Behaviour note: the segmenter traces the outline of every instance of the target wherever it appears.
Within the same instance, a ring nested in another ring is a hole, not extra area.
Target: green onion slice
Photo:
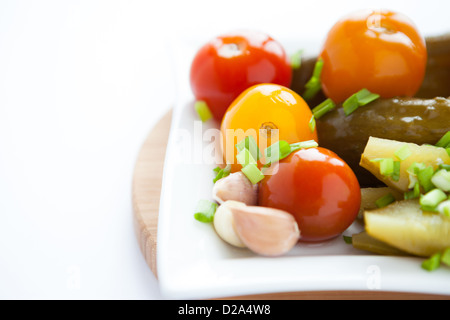
[[[262,158],[262,154],[253,136],[247,136],[237,144],[236,145],[238,152],[240,152],[245,149],[247,149],[251,154],[254,159],[258,161]]]
[[[450,266],[450,248],[448,248],[444,250],[441,256],[441,262],[448,266]]]
[[[407,172],[411,174],[416,175],[422,170],[426,169],[426,164],[424,163],[413,162],[409,168],[408,167]]]
[[[440,266],[441,257],[441,253],[436,253],[428,259],[422,262],[422,268],[428,271],[433,271],[439,268]]]
[[[406,160],[407,158],[411,156],[412,153],[408,145],[404,145],[395,152],[395,156],[402,161]]]
[[[433,190],[421,196],[420,200],[420,204],[425,211],[437,211],[437,206],[442,202],[447,199],[447,196],[442,190],[438,189],[433,189]]]
[[[437,210],[438,212],[447,217],[450,217],[450,200],[447,200],[442,202],[438,205]]]
[[[380,98],[380,95],[373,93],[366,89],[363,89],[348,98],[343,104],[344,113],[348,116],[361,106],[364,106]]]
[[[298,69],[301,67],[302,57],[304,50],[299,50],[291,56],[291,68],[294,69]]]
[[[316,128],[316,119],[314,114],[313,114],[310,120],[308,125],[311,132],[314,132]]]
[[[392,176],[394,172],[394,160],[391,158],[385,158],[380,161],[380,171],[381,175],[388,177],[388,176]]]
[[[431,180],[434,174],[434,170],[432,166],[429,166],[424,169],[420,170],[417,174],[417,178],[419,182],[419,183],[426,193],[427,192],[428,192],[435,188]]]
[[[357,109],[359,108],[359,105],[358,100],[356,94],[349,97],[345,102],[344,100],[343,106],[344,112],[346,115],[347,116],[351,114]]]
[[[412,199],[416,199],[420,197],[420,186],[418,182],[416,182],[413,189],[409,191],[404,194],[404,199],[407,200]]]
[[[314,140],[309,140],[305,141],[296,143],[290,145],[291,147],[291,152],[294,152],[301,149],[306,149],[318,147],[318,143]]]
[[[324,115],[332,110],[336,107],[336,104],[331,99],[327,99],[320,104],[314,108],[312,110],[314,117],[317,119],[321,118]]]
[[[253,157],[248,149],[243,149],[241,152],[240,151],[236,157],[236,158],[238,162],[239,163],[244,167],[250,164],[257,164],[257,162]]]
[[[286,141],[282,140],[280,140],[265,149],[265,152],[266,164],[271,163],[273,163],[281,160],[289,156],[292,151],[291,145]]]
[[[219,180],[228,176],[231,172],[231,165],[227,165],[226,167],[222,169],[223,168],[217,167],[214,170],[215,174],[216,172],[216,176],[213,180],[213,183],[215,183]]]
[[[251,182],[252,184],[256,184],[262,180],[263,180],[265,176],[264,175],[258,168],[255,164],[250,164],[246,166],[241,170]]]
[[[446,169],[441,169],[436,172],[431,179],[431,182],[437,187],[442,190],[446,192],[450,192],[450,171],[444,170]]]
[[[437,147],[447,148],[450,147],[450,131],[448,131],[436,144]]]
[[[213,115],[212,114],[206,102],[202,101],[196,101],[194,105],[194,107],[202,122],[205,122],[211,119]]]
[[[316,63],[314,69],[313,74],[309,81],[305,84],[305,91],[302,97],[306,100],[310,100],[315,97],[317,93],[321,90],[321,81],[320,79],[323,67],[323,63],[324,63],[322,58],[319,58]]]
[[[216,212],[218,205],[217,203],[209,201],[210,200],[200,200],[198,203],[194,213],[194,218],[199,221],[205,223],[209,223],[213,221],[215,212]]]
[[[343,238],[346,244],[352,244],[352,238],[351,236],[347,236],[343,235]]]
[[[378,208],[382,208],[387,206],[392,203],[396,201],[395,197],[390,193],[382,197],[375,201],[375,203]]]
[[[440,164],[439,167],[439,169],[444,169],[448,171],[450,171],[450,164]]]
[[[400,177],[401,162],[399,161],[394,161],[394,165],[393,172],[391,176],[393,181],[399,181]]]

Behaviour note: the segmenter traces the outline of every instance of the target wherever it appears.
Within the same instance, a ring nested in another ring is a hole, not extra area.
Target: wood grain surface
[[[134,222],[137,240],[143,255],[148,265],[156,277],[158,276],[156,264],[158,214],[165,154],[173,112],[169,111],[150,132],[142,147],[138,156],[133,177],[132,196],[134,215]],[[231,297],[223,297],[223,299],[262,300],[341,300],[345,299],[358,300],[450,300],[450,296],[430,295],[412,293],[371,291],[323,291],[319,292],[293,292]]]

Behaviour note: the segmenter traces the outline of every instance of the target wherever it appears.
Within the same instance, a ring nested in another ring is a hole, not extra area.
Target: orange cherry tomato
[[[247,89],[231,104],[224,117],[221,126],[221,131],[223,139],[223,151],[225,162],[232,165],[232,171],[235,172],[242,169],[241,165],[237,163],[236,156],[237,152],[235,145],[247,136],[253,136],[259,147],[262,153],[267,147],[280,140],[284,140],[289,143],[293,143],[310,140],[318,141],[317,132],[315,128],[311,130],[309,123],[312,117],[312,113],[307,103],[297,93],[286,87],[274,84],[259,84]]]
[[[360,208],[361,198],[360,188],[357,178],[349,166],[332,151],[320,147],[316,148],[298,150],[269,169],[259,186],[259,205],[284,210],[292,214],[295,218],[301,231],[301,241],[322,241],[338,236],[350,226],[356,218]]]
[[[427,54],[425,41],[411,20],[402,14],[389,11],[375,11],[368,10],[357,12],[337,22],[329,32],[320,55],[324,62],[321,78],[323,92],[336,103],[342,102],[355,93],[364,88],[385,98],[391,98],[397,96],[413,96],[418,90],[422,84],[426,68]]]

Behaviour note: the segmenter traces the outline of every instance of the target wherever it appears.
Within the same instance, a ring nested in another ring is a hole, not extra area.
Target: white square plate
[[[158,236],[157,266],[161,292],[166,297],[172,299],[204,299],[268,293],[312,291],[344,291],[348,290],[367,291],[374,290],[400,292],[440,294],[450,294],[450,269],[444,268],[431,273],[424,271],[421,267],[422,259],[410,257],[393,257],[373,255],[357,250],[345,243],[342,237],[316,244],[299,244],[285,256],[274,258],[260,257],[245,249],[234,248],[221,240],[216,234],[212,225],[199,222],[194,219],[193,214],[198,201],[202,199],[212,199],[214,157],[212,153],[213,138],[208,135],[208,129],[220,127],[214,120],[201,125],[193,108],[193,97],[190,91],[188,72],[191,60],[195,52],[193,47],[175,48],[178,86],[178,102],[174,111],[165,164],[159,215]],[[344,234],[350,235],[362,230],[362,226],[356,221]]]

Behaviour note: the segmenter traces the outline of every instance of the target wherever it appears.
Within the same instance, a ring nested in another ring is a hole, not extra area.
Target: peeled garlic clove
[[[226,242],[234,246],[242,248],[246,247],[244,243],[240,239],[235,230],[234,225],[234,221],[232,213],[231,208],[239,208],[247,206],[244,203],[230,200],[225,202],[219,206],[215,213],[214,218],[213,224],[216,231],[220,238],[221,238]]]
[[[294,216],[285,211],[271,208],[250,206],[244,207],[234,207],[230,208],[234,219],[236,233],[244,244],[255,253],[266,256],[277,256],[285,254],[295,246],[300,237],[300,231]]]
[[[245,175],[241,172],[237,172],[231,174],[226,177],[221,179],[216,182],[213,188],[213,199],[220,203],[230,200],[242,202],[248,205],[253,206],[257,205],[258,199],[258,189],[257,185],[253,185]]]

